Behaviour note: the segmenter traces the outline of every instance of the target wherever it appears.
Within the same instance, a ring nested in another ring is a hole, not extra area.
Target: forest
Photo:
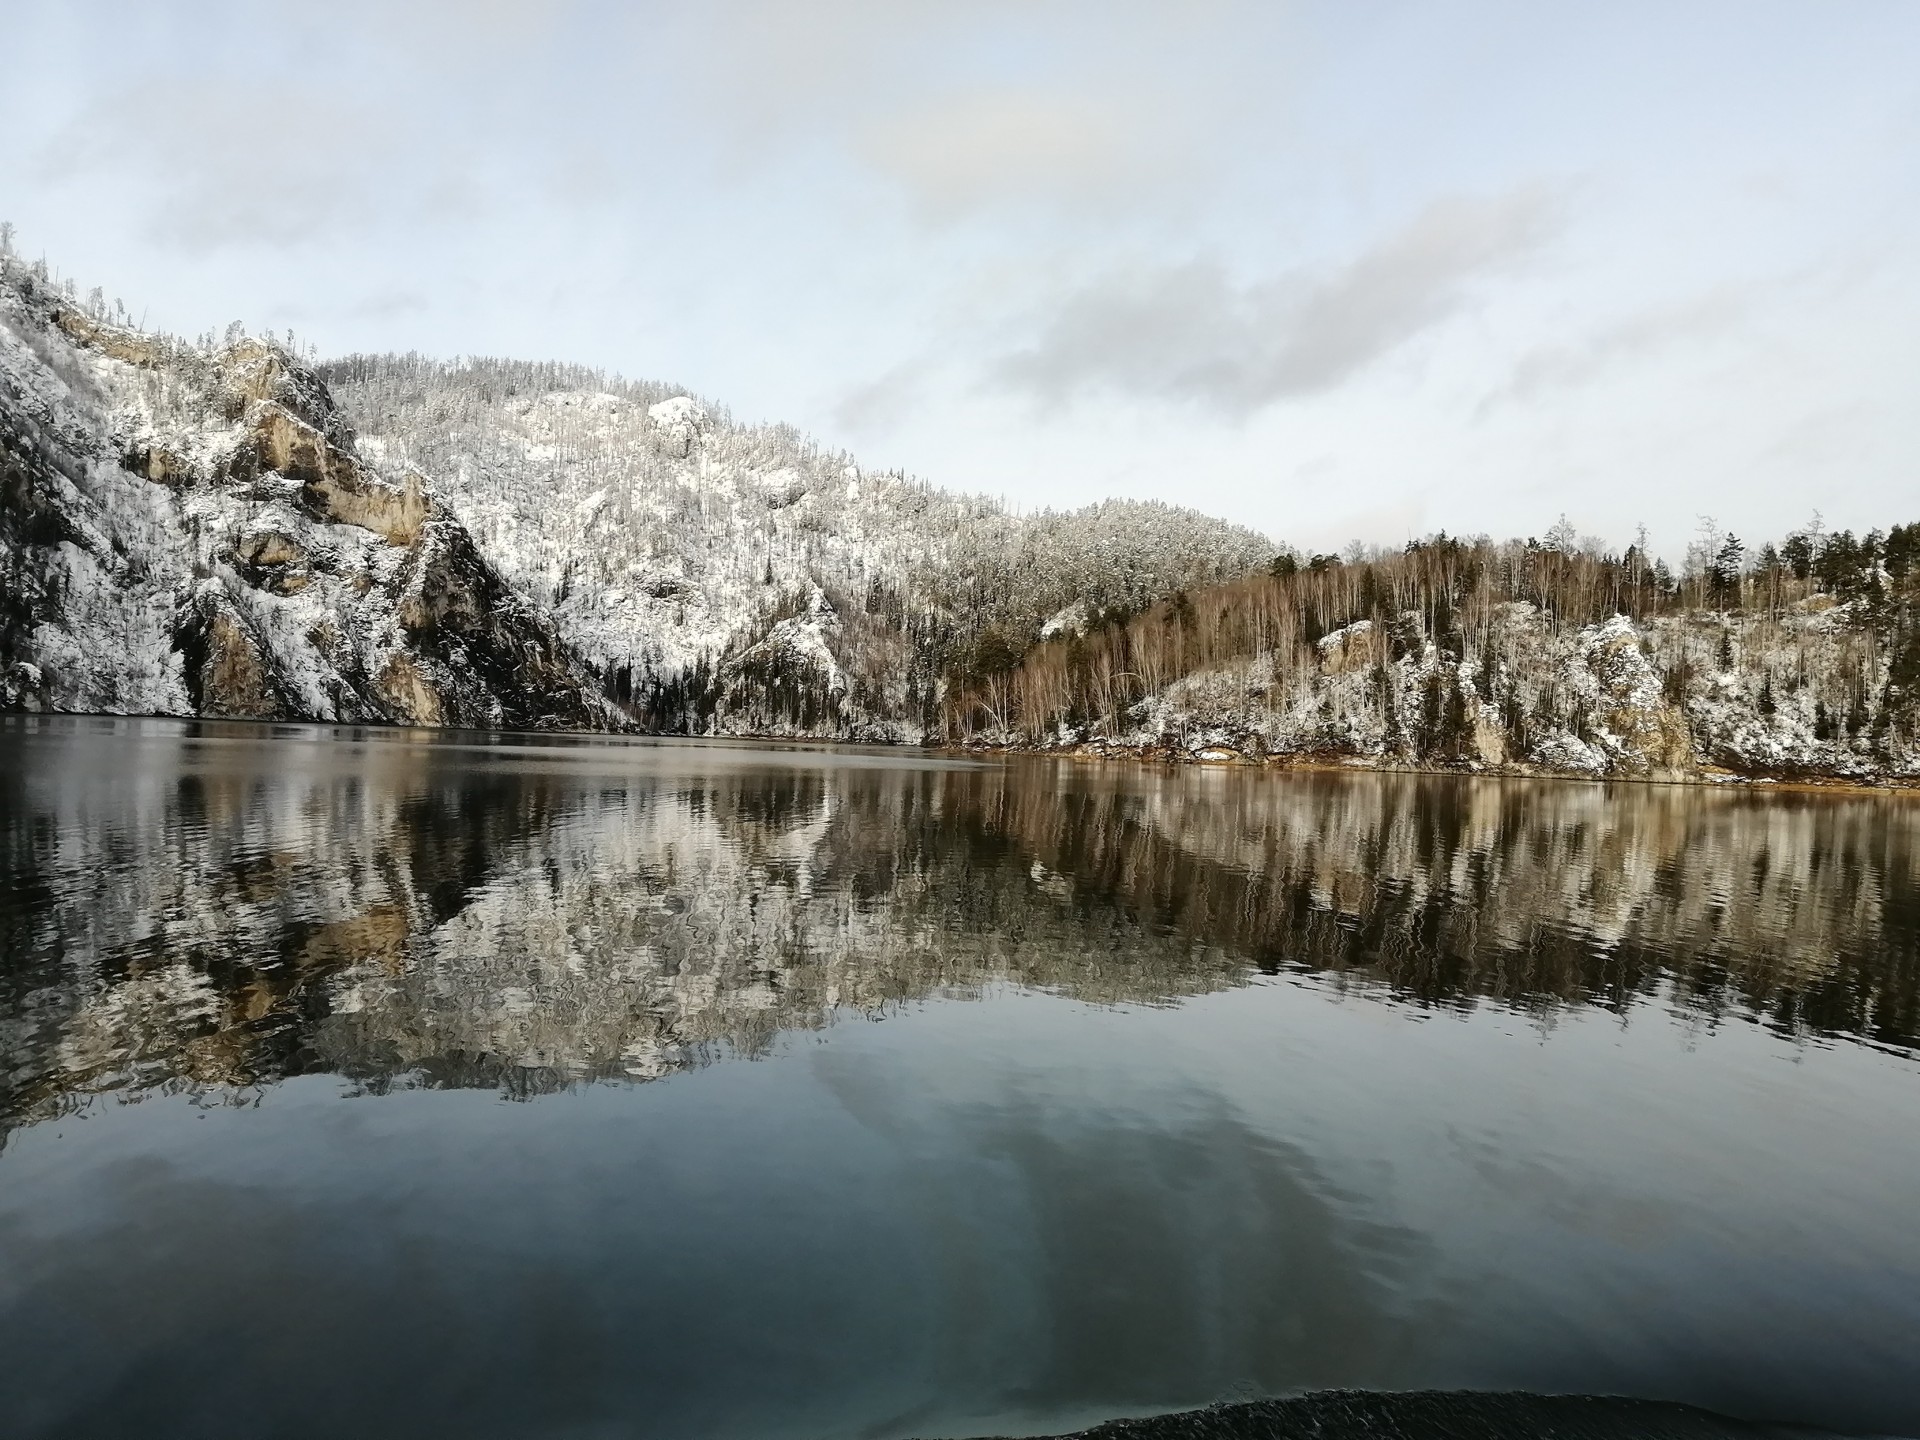
[[[1041,640],[1009,665],[978,664],[955,679],[945,716],[947,735],[958,743],[1083,744],[1349,756],[1469,766],[1527,763],[1592,770],[1685,770],[1689,740],[1707,762],[1764,774],[1909,766],[1920,721],[1920,524],[1830,533],[1816,520],[1755,550],[1708,520],[1678,573],[1636,544],[1617,554],[1577,539],[1563,522],[1540,541],[1431,536],[1394,553],[1276,557],[1265,572],[1199,591],[1180,591],[1139,610],[1110,610],[1073,632]]]

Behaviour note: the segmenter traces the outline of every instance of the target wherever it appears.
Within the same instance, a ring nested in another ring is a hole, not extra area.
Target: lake
[[[12,716],[0,728],[0,1426],[21,1436],[952,1436],[1057,1432],[1108,1418],[1329,1387],[1517,1389],[1681,1400],[1741,1417],[1920,1434],[1920,800],[1910,796],[1201,768],[727,744]]]

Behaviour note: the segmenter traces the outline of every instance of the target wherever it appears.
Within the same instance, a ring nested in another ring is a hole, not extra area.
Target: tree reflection
[[[1797,1037],[1835,1036],[1906,1048],[1918,1039],[1916,808],[1902,799],[1476,780],[1452,777],[1161,770],[1041,760],[950,768],[732,750],[277,738],[251,728],[20,722],[1,733],[0,1016],[7,1124],[58,1114],[97,1092],[254,1084],[309,1071],[337,1073],[363,1086],[486,1086],[520,1097],[595,1079],[645,1079],[727,1055],[763,1054],[782,1033],[897,1004],[1013,983],[1100,1003],[1163,1003],[1287,970],[1396,1003],[1448,1007],[1682,1006],[1711,1024],[1739,1016]]]

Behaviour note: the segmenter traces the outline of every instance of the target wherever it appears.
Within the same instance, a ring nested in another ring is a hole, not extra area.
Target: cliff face
[[[0,708],[520,727],[607,728],[617,722],[588,670],[541,613],[515,596],[415,473],[371,464],[323,382],[276,346],[248,338],[214,349],[126,330],[80,309],[30,272],[12,265],[0,283]]]
[[[1710,613],[1631,620],[1622,614],[1585,627],[1559,625],[1530,606],[1518,605],[1495,621],[1489,653],[1460,660],[1417,638],[1397,657],[1372,622],[1362,621],[1323,638],[1313,659],[1291,666],[1277,651],[1183,676],[1147,694],[1106,727],[1064,725],[1030,736],[987,731],[974,743],[1206,760],[1332,761],[1351,765],[1666,780],[1721,778],[1920,783],[1920,749],[1910,708],[1865,709],[1851,701],[1845,684],[1864,671],[1873,680],[1872,646],[1840,608],[1802,610],[1770,622]],[[1877,662],[1882,691],[1888,664]]]
[[[1637,624],[1623,615],[1586,627],[1557,627],[1530,607],[1518,606],[1498,623],[1499,659],[1488,664],[1453,660],[1431,643],[1395,657],[1357,625],[1321,641],[1318,663],[1288,669],[1272,654],[1182,677],[1133,706],[1126,724],[1105,735],[1081,735],[1069,727],[1043,739],[1043,747],[1166,752],[1206,759],[1295,757],[1497,771],[1676,780],[1720,772],[1757,777],[1871,780],[1920,776],[1920,754],[1899,728],[1854,734],[1821,724],[1813,687],[1764,698],[1767,659],[1783,647],[1736,617],[1665,618]],[[1844,616],[1801,616],[1783,653],[1845,649]],[[1743,653],[1721,666],[1713,655],[1724,633]]]

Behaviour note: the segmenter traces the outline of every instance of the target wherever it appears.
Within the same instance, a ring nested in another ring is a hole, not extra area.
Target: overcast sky
[[[291,327],[326,353],[391,349],[569,359],[684,385],[747,420],[787,420],[862,461],[1038,507],[1123,495],[1189,502],[1306,547],[1401,540],[1433,530],[1541,535],[1564,510],[1578,529],[1624,543],[1641,521],[1676,556],[1705,513],[1758,541],[1819,510],[1837,527],[1920,520],[1920,3],[1866,0],[1471,4],[833,0],[706,0],[668,5],[432,0],[237,5],[0,0],[0,206],[24,250],[172,329]]]

